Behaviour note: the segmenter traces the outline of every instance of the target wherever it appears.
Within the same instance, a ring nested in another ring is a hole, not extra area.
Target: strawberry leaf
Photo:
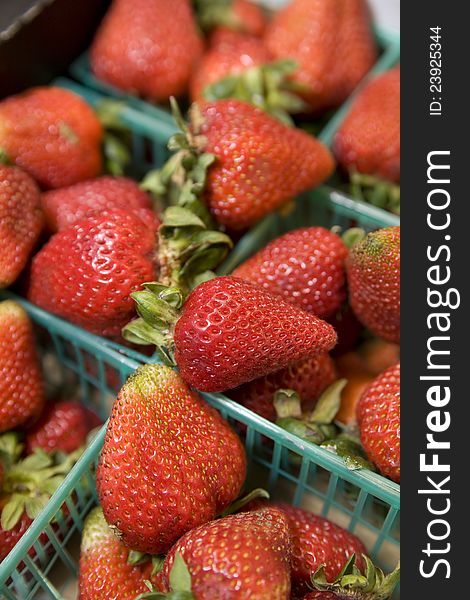
[[[25,508],[25,498],[19,494],[12,494],[9,501],[5,505],[2,511],[0,521],[1,527],[4,531],[8,531],[14,528],[20,520]]]
[[[191,592],[191,576],[182,555],[176,551],[173,565],[169,575],[169,581],[171,590],[177,592]]]

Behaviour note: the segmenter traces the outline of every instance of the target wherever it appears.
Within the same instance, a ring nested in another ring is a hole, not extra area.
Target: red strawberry
[[[322,318],[328,318],[339,309],[346,296],[344,263],[348,253],[347,248],[339,236],[321,227],[310,227],[291,231],[274,240],[234,270],[233,275],[252,282],[272,293],[282,296],[284,300],[295,304],[301,308]]]
[[[72,401],[49,402],[39,419],[26,433],[25,446],[26,453],[30,455],[37,446],[47,452],[58,450],[69,453],[85,445],[87,436],[90,430],[102,424],[96,415],[78,402]]]
[[[239,26],[235,28],[243,31],[246,33],[256,36],[261,36],[264,32],[266,24],[266,19],[261,8],[249,0],[233,0],[231,9],[235,19],[238,20]]]
[[[265,40],[267,47],[276,58],[289,58],[295,60],[300,67],[294,78],[307,89],[304,95],[314,111],[337,107],[345,100],[370,69],[376,60],[377,51],[372,34],[366,0],[293,0],[275,15],[267,30]]]
[[[40,192],[35,183],[27,174],[17,167],[11,167],[0,164],[0,237],[1,241],[0,252],[0,288],[7,287],[14,282],[25,266],[31,252],[40,234],[43,224],[43,217],[40,205]]]
[[[123,209],[96,213],[77,222],[70,227],[54,235],[33,259],[28,297],[33,303],[98,335],[118,338],[122,327],[134,315],[134,306],[130,293],[138,289],[142,283],[156,277],[154,260],[156,231],[146,226],[140,218]]]
[[[136,550],[155,554],[165,552],[185,532],[211,519],[224,510],[238,495],[245,479],[246,461],[243,447],[238,437],[222,417],[197,394],[191,391],[179,376],[170,368],[158,365],[145,365],[137,370],[128,380],[121,390],[113,407],[97,472],[97,490],[106,520],[118,532],[123,543]]]
[[[199,195],[207,204],[218,223],[232,230],[245,229],[267,214],[280,207],[301,192],[319,184],[331,174],[334,164],[329,150],[316,139],[300,130],[285,125],[265,112],[248,103],[230,99],[207,103],[201,109],[195,104],[190,113],[190,127],[177,118],[184,135],[173,138],[175,148],[179,146],[179,151],[163,169],[159,181],[166,184],[165,193],[172,185],[191,189],[194,195]],[[207,177],[202,176],[203,170],[207,170]],[[213,164],[207,159],[214,158]]]
[[[79,600],[96,600],[100,598],[126,600],[134,600],[137,595],[148,591],[145,580],[153,581],[156,579],[151,575],[152,563],[149,559],[141,564],[130,564],[129,559],[130,550],[122,544],[105,521],[101,507],[95,507],[86,518],[82,535],[79,577]]]
[[[334,141],[334,152],[341,166],[348,170],[353,170],[363,173],[378,176],[388,181],[400,182],[400,68],[395,68],[380,75],[367,84],[355,99],[346,117],[337,132]]]
[[[249,382],[227,392],[228,396],[256,413],[269,420],[274,421],[276,417],[273,401],[275,392],[280,389],[292,389],[298,393],[302,402],[302,411],[306,412],[313,409],[317,400],[326,387],[335,381],[337,377],[334,363],[328,353],[323,353],[294,364],[286,368]]]
[[[271,56],[261,41],[255,37],[239,34],[233,34],[229,36],[225,35],[206,52],[193,75],[190,84],[190,94],[193,101],[204,100],[204,91],[207,86],[216,82],[229,75],[236,75],[255,66],[260,66],[271,61]]]
[[[202,53],[202,41],[197,31],[189,0],[114,0],[112,5],[97,33],[91,49],[90,59],[93,72],[100,79],[125,91],[139,94],[148,99],[158,101],[166,100],[173,95],[177,96],[184,93],[194,64]]]
[[[3,561],[21,538],[32,523],[32,519],[28,517],[24,511],[17,523],[12,529],[6,530],[0,526],[0,562]],[[40,540],[43,544],[49,540],[47,536],[44,532],[41,536]],[[31,548],[28,553],[33,558],[36,554],[34,548]],[[2,509],[2,501],[0,501],[0,509]]]
[[[246,512],[226,517],[203,525],[183,536],[171,549],[163,565],[164,591],[177,588],[176,583],[181,583],[171,570],[174,565],[181,573],[181,563],[186,565],[190,578],[187,592],[191,591],[194,597],[200,600],[211,600],[217,598],[228,600],[288,600],[290,596],[290,555],[291,543],[288,525],[285,515],[274,508],[266,508],[258,511]],[[178,585],[179,591],[184,589]]]
[[[350,252],[347,262],[347,272],[350,303],[358,319],[376,335],[388,341],[398,343],[400,339],[400,227],[396,226],[377,230],[370,233],[364,239],[353,246]]]
[[[308,591],[311,576],[323,563],[325,567],[325,572],[327,579],[334,579],[341,571],[345,562],[355,553],[359,556],[366,553],[366,549],[362,543],[356,536],[325,518],[285,503],[275,505],[287,514],[293,542],[292,557],[292,582],[293,592],[299,595]],[[364,564],[362,559],[358,557],[358,565],[361,569]]]
[[[0,433],[34,420],[40,413],[44,405],[44,393],[42,376],[36,351],[32,326],[26,313],[20,305],[10,300],[0,302],[0,363],[1,367],[0,386]]]
[[[122,177],[104,176],[75,184],[71,186],[43,193],[41,201],[47,224],[50,231],[54,232],[62,230],[96,210],[115,209],[130,210],[148,222],[149,226],[156,227],[148,211],[151,207],[151,200],[147,193],[143,192],[133,180]]]
[[[19,166],[25,169],[42,187],[51,188],[66,186],[97,175],[101,171],[102,163],[100,146],[103,135],[102,127],[96,115],[83,99],[68,90],[56,87],[38,87],[8,98],[0,102],[0,148]]]
[[[357,407],[357,420],[362,444],[370,460],[377,466],[381,473],[396,482],[400,481],[400,363],[387,369],[380,375],[364,390]]]
[[[188,297],[179,314],[173,309],[162,311],[161,306],[166,293],[164,286],[153,284],[146,285],[147,290],[133,295],[137,303],[137,309],[142,318],[129,324],[123,332],[126,339],[140,343],[153,343],[173,355],[182,376],[189,384],[203,391],[224,391],[331,349],[336,342],[336,334],[329,324],[267,292],[250,283],[234,277],[227,276],[215,278],[197,286]],[[173,330],[173,338],[167,334]]]

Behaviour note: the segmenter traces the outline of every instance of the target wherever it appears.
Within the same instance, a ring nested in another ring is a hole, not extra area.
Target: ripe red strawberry
[[[395,68],[378,76],[365,86],[355,99],[346,117],[337,131],[334,141],[334,152],[341,166],[346,169],[377,176],[389,181],[400,182],[400,68]]]
[[[11,167],[0,164],[0,288],[7,287],[14,282],[25,266],[31,252],[40,234],[43,224],[43,217],[40,205],[40,193],[35,182],[23,171],[16,167]]]
[[[204,142],[204,152],[214,154],[216,159],[209,169],[204,194],[204,198],[217,222],[232,230],[240,230],[248,228],[261,218],[290,200],[301,192],[318,185],[331,175],[334,164],[329,150],[314,138],[300,130],[288,127],[259,109],[238,100],[220,100],[205,105],[202,110],[203,122],[199,131],[193,119],[193,133],[202,134]]]
[[[135,181],[122,177],[103,176],[74,184],[74,185],[49,191],[42,195],[41,203],[49,230],[53,232],[60,231],[86,216],[91,212],[96,210],[115,209],[130,210],[148,222],[150,226],[155,227],[148,211],[151,207],[151,200],[147,193],[141,190]]]
[[[372,34],[366,0],[292,0],[286,7],[281,9],[274,17],[266,32],[265,41],[268,48],[276,58],[289,58],[295,60],[299,67],[294,79],[307,88],[304,96],[315,112],[338,106],[345,100],[370,69],[376,60],[377,51]]]
[[[167,100],[172,95],[178,96],[184,93],[194,64],[202,53],[203,46],[194,21],[189,0],[114,0],[112,5],[97,33],[91,49],[90,58],[92,70],[98,78],[125,91],[138,94],[153,101]]]
[[[218,598],[228,600],[288,600],[290,596],[290,556],[291,542],[287,520],[282,512],[273,508],[265,508],[258,511],[239,513],[203,525],[183,536],[172,548],[167,556],[163,566],[164,591],[174,590],[176,585],[170,585],[171,570],[176,561],[184,561],[190,576],[190,590],[196,599],[207,600]]]
[[[286,368],[249,382],[227,392],[228,396],[263,417],[274,422],[276,418],[276,413],[273,402],[275,392],[280,389],[292,389],[299,394],[302,404],[302,411],[306,412],[313,409],[322,391],[337,379],[335,365],[328,353],[322,353],[294,364]]]
[[[17,165],[23,167],[43,188],[53,188],[65,186],[97,175],[101,171],[102,163],[100,147],[103,135],[102,127],[96,115],[84,100],[70,91],[56,87],[41,87],[31,89],[19,95],[12,96],[0,102],[0,147]]]
[[[70,227],[54,235],[33,259],[28,296],[31,302],[98,335],[119,338],[121,329],[134,313],[134,305],[130,293],[137,290],[142,283],[156,277],[154,260],[156,231],[150,228],[137,216],[125,210],[111,210],[93,214],[77,222]]]
[[[356,552],[358,559],[358,565],[361,569],[364,565],[361,555],[366,553],[366,549],[362,543],[356,536],[325,518],[285,503],[278,503],[277,507],[284,511],[288,518],[293,541],[292,556],[292,587],[294,593],[300,595],[308,591],[311,576],[321,565],[325,563],[325,574],[328,580],[333,579],[340,573],[345,562]]]
[[[350,251],[347,263],[347,275],[349,290],[349,301],[358,319],[376,335],[388,341],[398,343],[400,339],[400,226],[380,229],[370,233],[361,241],[355,244]]]
[[[106,520],[118,532],[123,543],[136,550],[155,554],[165,552],[185,532],[208,521],[224,510],[238,495],[245,479],[246,461],[244,450],[239,438],[216,410],[211,407],[196,393],[190,390],[177,373],[167,367],[159,365],[145,365],[137,370],[128,380],[121,390],[114,404],[97,470],[97,490]]]
[[[174,357],[182,376],[190,385],[204,391],[224,391],[331,349],[336,342],[336,334],[329,324],[250,283],[234,277],[227,276],[215,278],[197,286],[188,297],[179,314],[173,309],[161,314],[162,294],[166,293],[164,287],[148,283],[147,290],[133,295],[137,303],[137,309],[142,318],[129,324],[123,332],[126,339],[140,343],[153,343]],[[169,330],[174,332],[172,337],[168,335]]]
[[[400,363],[387,369],[380,375],[364,390],[357,407],[357,419],[362,444],[370,460],[377,466],[381,473],[396,482],[400,481]]]
[[[79,575],[79,600],[95,600],[99,598],[127,600],[134,600],[137,595],[148,591],[145,580],[154,581],[154,577],[151,575],[152,563],[149,559],[141,564],[132,564],[128,563],[130,549],[123,545],[105,521],[101,507],[95,507],[86,518],[82,536]]]
[[[344,263],[348,253],[347,248],[339,236],[322,227],[310,227],[291,231],[274,240],[234,270],[233,275],[253,282],[267,291],[282,296],[284,300],[295,304],[301,308],[322,318],[328,318],[338,310],[346,297]]]
[[[57,450],[69,453],[85,445],[87,436],[90,430],[100,425],[101,421],[96,415],[78,402],[74,401],[49,402],[36,423],[26,432],[25,445],[26,454],[31,454],[36,447],[42,448],[46,452]]]
[[[204,100],[204,91],[207,86],[216,82],[229,75],[236,75],[255,66],[260,66],[271,61],[271,56],[260,39],[255,37],[239,34],[234,34],[227,36],[219,37],[219,41],[213,45],[205,54],[193,74],[190,84],[190,94],[193,101]]]
[[[32,326],[26,313],[20,305],[10,300],[0,302],[0,363],[1,367],[0,386],[0,433],[15,428],[35,419],[40,413],[44,405],[44,393],[42,376],[36,351]]]

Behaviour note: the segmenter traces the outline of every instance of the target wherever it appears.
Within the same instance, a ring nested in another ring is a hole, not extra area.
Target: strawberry
[[[400,365],[399,363],[386,370],[373,381],[364,391],[357,406],[357,419],[362,444],[370,460],[377,466],[381,473],[396,482],[400,482]]]
[[[138,343],[154,343],[170,362],[173,356],[182,376],[189,384],[203,391],[224,391],[331,349],[336,342],[336,334],[329,324],[248,282],[229,276],[213,278],[197,286],[188,297],[179,313],[175,309],[176,295],[175,291],[155,283],[145,284],[146,291],[133,294],[141,319],[130,323],[122,333],[128,340]],[[172,301],[171,306],[165,307],[165,298]]]
[[[37,446],[47,452],[58,450],[69,453],[85,445],[88,433],[95,427],[101,425],[100,419],[92,412],[78,402],[72,401],[61,401],[57,402],[49,402],[38,420],[26,433],[25,444],[26,453],[31,454]]]
[[[222,40],[215,44],[205,53],[192,76],[190,84],[190,94],[193,101],[204,100],[204,92],[208,85],[213,84],[230,75],[236,75],[253,67],[262,65],[270,61],[271,56],[261,41],[255,37],[239,34],[234,34],[229,37],[225,36]]]
[[[334,152],[340,165],[347,170],[352,170],[367,174],[374,175],[389,181],[400,182],[400,68],[395,68],[379,75],[367,84],[356,97],[347,115],[337,131],[334,140]]]
[[[362,543],[356,536],[327,519],[297,507],[284,503],[275,505],[287,515],[293,542],[292,557],[292,584],[293,592],[299,595],[308,591],[311,576],[321,565],[325,565],[325,574],[327,578],[334,578],[340,573],[343,566],[353,553],[365,554],[366,550]],[[364,563],[360,559],[358,564],[362,567]]]
[[[45,402],[42,376],[36,351],[32,325],[24,309],[18,304],[10,300],[0,302],[0,363],[1,367],[0,388],[0,432],[15,428],[35,419],[40,414]]]
[[[374,64],[377,56],[377,50],[373,39],[366,0],[292,0],[287,6],[278,11],[268,27],[265,36],[265,44],[275,58],[289,58],[295,60],[299,67],[294,79],[306,88],[304,96],[310,105],[312,111],[316,112],[339,106],[349,95]]]
[[[40,192],[35,182],[23,171],[16,167],[11,167],[0,164],[0,237],[1,241],[0,252],[0,288],[7,287],[14,282],[25,266],[31,252],[40,234],[43,224],[43,217],[40,204]]]
[[[13,528],[6,530],[0,525],[0,562],[4,560],[22,537],[32,523],[32,519],[23,511],[18,522]],[[40,535],[40,540],[43,544],[48,541],[48,536],[44,533]],[[28,553],[33,558],[36,554],[34,548],[31,548]],[[2,508],[2,501],[0,501],[0,511]]]
[[[57,232],[73,224],[95,210],[116,209],[130,210],[138,215],[154,228],[158,227],[148,211],[152,208],[150,197],[140,189],[137,183],[124,177],[103,176],[74,184],[74,185],[49,191],[43,194],[41,201],[48,228],[52,232]]]
[[[150,100],[163,101],[173,95],[178,96],[185,92],[194,64],[202,53],[203,46],[194,21],[189,0],[115,0],[97,32],[92,46],[90,56],[91,68],[98,78],[124,91],[138,94]]]
[[[0,147],[14,163],[23,168],[44,188],[53,188],[66,186],[97,175],[102,170],[102,163],[100,147],[103,135],[102,127],[95,113],[81,97],[67,90],[56,87],[41,87],[31,89],[19,95],[10,97],[0,102]]]
[[[302,411],[306,412],[313,409],[321,393],[337,378],[334,364],[328,353],[323,353],[294,364],[286,368],[249,382],[227,392],[228,396],[263,417],[271,421],[276,421],[276,413],[273,402],[275,392],[280,389],[291,389],[297,392],[301,400]]]
[[[172,548],[168,554],[163,565],[163,572],[164,591],[192,592],[194,598],[201,600],[209,600],[217,598],[228,600],[288,600],[290,596],[290,555],[291,543],[287,519],[282,512],[273,508],[266,508],[256,511],[236,514],[203,525],[185,534]]]
[[[203,29],[210,33],[210,37],[211,43],[220,39],[220,33],[224,36],[226,32],[231,32],[247,34],[253,36],[260,37],[263,35],[266,25],[266,19],[262,8],[249,0],[195,0],[198,19]]]
[[[145,580],[154,581],[152,574],[152,561],[143,559],[143,563],[133,564],[130,558],[130,549],[123,545],[105,521],[101,507],[94,507],[85,520],[82,537],[80,557],[79,576],[79,600],[96,600],[100,598],[126,600],[133,600],[140,593],[148,591]]]
[[[243,447],[238,437],[216,410],[211,407],[196,393],[190,390],[177,373],[167,367],[159,365],[145,365],[137,370],[128,380],[119,393],[113,407],[97,471],[97,490],[106,520],[118,533],[123,543],[136,550],[155,554],[167,551],[176,540],[187,531],[211,519],[224,510],[238,496],[246,475],[246,459]]]
[[[138,289],[142,283],[155,277],[155,247],[156,231],[150,228],[137,216],[125,210],[111,210],[92,214],[54,235],[33,259],[28,296],[31,302],[96,334],[119,339],[121,329],[134,313],[134,308],[130,293]]]
[[[347,263],[347,274],[350,303],[358,319],[376,335],[388,341],[398,343],[400,339],[400,226],[380,229],[370,233],[351,248]]]
[[[334,164],[329,150],[316,139],[300,130],[285,125],[265,112],[248,103],[233,99],[210,102],[200,108],[195,103],[190,112],[190,127],[185,123],[173,105],[182,134],[176,134],[171,141],[171,148],[178,151],[162,169],[154,174],[159,183],[158,192],[166,198],[174,188],[179,189],[180,202],[188,188],[194,196],[204,201],[219,224],[231,230],[242,230],[248,228],[264,216],[283,205],[301,192],[318,185],[331,174]]]
[[[275,239],[233,271],[233,275],[254,283],[271,293],[280,295],[285,300],[322,318],[327,318],[337,311],[346,297],[344,263],[349,251],[339,236],[321,227],[310,227],[291,231]]]

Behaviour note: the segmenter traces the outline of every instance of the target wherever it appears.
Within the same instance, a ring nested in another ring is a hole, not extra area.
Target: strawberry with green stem
[[[99,597],[112,598],[118,598],[122,600],[133,600],[138,594],[147,591],[145,580],[157,584],[157,579],[154,574],[156,563],[150,556],[144,556],[135,562],[132,557],[133,552],[118,539],[106,522],[101,507],[94,507],[85,519],[81,543],[79,573],[79,600],[95,600]]]
[[[221,513],[237,498],[245,479],[246,461],[243,445],[226,421],[195,392],[190,389],[176,372],[162,365],[145,365],[137,370],[128,380],[121,390],[114,404],[97,470],[97,491],[106,520],[124,543],[135,550],[155,554],[166,552],[181,535]]]
[[[169,149],[176,151],[163,168],[150,174],[144,182],[144,189],[153,189],[158,196],[186,206],[196,200],[205,203],[218,224],[230,230],[242,230],[252,225],[261,218],[289,201],[301,192],[318,185],[332,173],[333,161],[329,150],[314,138],[301,131],[286,126],[251,104],[235,100],[218,100],[199,107],[196,103],[190,108],[189,125],[184,122],[174,102],[173,106],[180,132],[170,140]]]
[[[172,547],[163,564],[162,575],[164,593],[154,591],[138,597],[142,599],[177,598],[207,600],[214,598],[224,598],[228,600],[288,600],[290,596],[290,561],[291,539],[287,520],[283,512],[273,507],[236,514],[203,525],[187,533]]]
[[[179,289],[166,287],[156,282],[144,284],[144,291],[133,294],[140,318],[128,324],[123,331],[123,336],[129,341],[139,344],[153,343],[163,359],[170,364],[177,365],[183,378],[191,385],[203,391],[224,391],[329,350],[336,344],[336,334],[329,324],[267,292],[253,284],[231,276],[215,277],[197,286],[185,300]]]

